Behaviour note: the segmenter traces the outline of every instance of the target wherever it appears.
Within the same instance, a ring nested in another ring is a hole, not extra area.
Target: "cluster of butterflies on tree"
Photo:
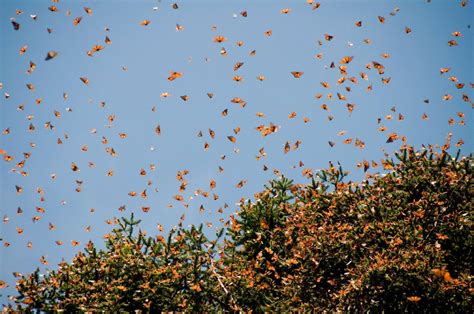
[[[349,115],[357,108],[357,104],[350,101],[353,89],[364,89],[368,94],[377,86],[382,87],[391,84],[391,77],[387,75],[384,60],[391,58],[391,54],[383,52],[377,61],[368,61],[362,69],[350,69],[354,56],[349,54],[338,60],[332,61],[325,67],[339,72],[339,78],[335,81],[320,81],[320,91],[313,96],[318,101],[321,112],[325,113],[329,122],[335,117],[329,112],[331,101],[343,103]],[[31,142],[30,147],[18,157],[0,146],[0,155],[7,164],[8,170],[27,178],[29,174],[28,167],[28,159],[34,154],[41,154],[41,148],[37,150],[35,142]],[[442,98],[443,102],[459,99],[474,106],[465,89],[474,87],[473,83],[460,82],[449,66],[444,66],[439,69],[439,73],[454,84],[460,94],[445,94]],[[51,14],[66,14],[65,23],[70,23],[79,28],[83,24],[88,22],[87,18],[94,15],[94,8],[85,6],[82,12],[73,12],[60,8],[59,0],[52,0],[53,4],[48,7]],[[390,114],[377,120],[378,131],[386,134],[386,144],[398,141],[404,146],[408,140],[405,136],[389,130],[382,124],[383,120],[395,120],[402,121],[406,118],[393,106]],[[34,23],[39,27],[41,20],[38,16],[18,9],[11,19],[12,32],[21,32],[25,23]],[[211,30],[216,34],[208,39],[215,44],[215,48],[224,59],[232,48],[226,35],[217,33],[217,26],[212,26]],[[173,201],[181,202],[185,207],[189,207],[183,194],[189,183],[186,177],[190,172],[188,168],[177,172],[176,177],[179,187],[176,195],[172,196]],[[91,58],[98,53],[107,53],[107,46],[113,45],[113,39],[106,26],[103,42],[84,48],[84,53]],[[13,124],[2,131],[2,141],[15,141],[9,133],[34,132],[38,127],[33,115],[27,114],[29,125],[26,130],[19,130]],[[56,59],[61,57],[61,51],[52,50],[47,52],[42,60],[29,60],[29,66],[26,70],[26,75],[32,76],[38,65],[42,66],[43,62],[54,63]],[[195,195],[219,200],[219,195],[213,193],[219,181],[211,177],[208,186],[196,190]],[[261,134],[262,138],[269,136],[280,130],[280,126],[271,122],[255,125],[255,131]],[[215,130],[210,129],[197,132],[197,138],[207,138],[202,144],[202,150],[206,152],[217,135]],[[43,123],[44,128],[54,130],[55,121],[59,122],[63,115],[73,114],[73,108],[67,107],[64,113],[54,109],[51,120]],[[33,222],[39,221],[46,210],[41,204],[45,199],[44,189],[38,186],[37,191],[40,203],[36,208],[36,213],[32,218]],[[236,60],[232,69],[232,80],[239,84],[244,83],[244,79],[239,70],[246,65],[244,61]],[[353,146],[364,150],[365,144],[363,139],[346,136],[340,143]],[[293,142],[287,141],[281,144],[282,153],[287,154],[300,148],[301,139]],[[459,45],[463,36],[459,31],[453,30],[450,38],[446,38],[446,45],[453,47]],[[129,191],[124,197],[140,197],[146,200],[152,188]],[[380,166],[378,161],[357,161],[357,167],[362,168],[364,172]],[[230,106],[248,109],[246,100],[238,96],[228,99]],[[465,113],[459,111],[456,118],[449,117],[447,124],[465,125]],[[231,134],[225,134],[224,138],[234,144],[239,143],[240,127],[236,127]],[[381,24],[387,23],[389,18],[396,16],[400,10],[396,8],[386,16],[373,16],[374,20]],[[109,139],[103,135],[101,142],[105,146],[105,153],[118,159],[115,147],[107,146]],[[304,80],[305,74],[304,69],[295,69],[287,74],[289,79]],[[336,36],[326,33],[323,38],[317,39],[317,46],[322,46],[337,40]],[[167,79],[170,83],[183,77],[186,73],[171,70]],[[308,9],[316,11],[324,8],[321,4],[313,0],[307,0]],[[86,76],[77,75],[77,83],[88,86],[95,83]],[[139,175],[145,177],[157,167],[152,164],[139,170]],[[28,43],[18,48],[18,53],[21,58],[28,59]],[[311,168],[306,168],[301,160],[299,166],[304,177],[310,178],[312,174]],[[135,23],[144,28],[153,28],[153,22],[149,19],[144,19]],[[268,156],[265,147],[261,147],[255,156],[257,160],[263,160]],[[4,105],[11,107],[11,98],[15,96],[3,91]],[[408,24],[399,33],[404,36],[411,36],[414,31]],[[70,171],[78,172],[82,166],[75,161],[70,161]],[[268,29],[261,32],[261,38],[274,36],[273,29]],[[364,20],[354,20],[353,28],[364,28]],[[283,15],[294,14],[292,8],[282,8],[279,13]],[[69,139],[66,133],[62,138],[58,137],[55,141],[59,146]],[[154,127],[155,136],[162,137],[162,128],[159,124]],[[184,102],[191,101],[191,95],[181,94],[178,100]],[[236,181],[235,188],[240,189],[247,183],[246,179]],[[113,124],[116,115],[111,114],[106,117],[109,127]],[[295,111],[288,113],[288,119],[299,119],[299,114]],[[75,180],[76,192],[81,192],[83,181]],[[246,19],[252,12],[245,10],[236,15]],[[259,74],[254,78],[263,84],[266,79],[265,74]],[[35,84],[27,83],[25,87],[33,93],[36,89]],[[114,169],[105,169],[104,175],[114,177]],[[325,58],[324,53],[320,52],[313,56],[317,61]],[[255,111],[255,115],[262,120],[269,114]],[[15,192],[19,195],[23,193],[23,186],[15,185]],[[184,25],[176,24],[175,31],[180,32],[186,30]],[[129,135],[125,132],[119,132],[118,137],[124,141]],[[38,106],[42,105],[42,97],[35,97],[34,104]],[[252,49],[248,52],[249,58],[257,56],[257,50]],[[24,104],[18,104],[16,110],[21,111],[28,111]],[[305,116],[301,118],[304,124],[312,123],[310,117]],[[180,4],[173,2],[171,10],[180,10]],[[338,144],[333,140],[327,141],[328,149]],[[88,153],[88,147],[85,143],[79,149],[84,153]],[[161,92],[160,97],[174,97],[169,92]],[[229,116],[229,109],[225,109],[219,114],[224,117]],[[372,40],[368,38],[363,40],[364,45],[372,45]],[[150,211],[150,206],[142,206],[141,210],[146,213]],[[236,41],[235,46],[242,47],[246,44],[242,41]],[[46,257],[42,256],[40,260],[42,264],[48,265]],[[20,226],[15,229],[20,236],[24,231]],[[53,230],[57,227],[49,221],[48,229]],[[6,247],[12,245],[5,238],[2,244]],[[79,241],[71,240],[72,247],[80,245]],[[87,167],[96,168],[94,161],[90,161]],[[4,215],[3,222],[8,223],[11,217]],[[48,34],[54,34],[54,29],[46,27]],[[340,131],[336,136],[343,137],[347,131]],[[65,244],[61,239],[54,242],[59,246]],[[218,166],[218,173],[224,172],[224,166]],[[23,214],[23,209],[18,206],[17,215]],[[63,92],[64,101],[68,100],[68,92]],[[92,129],[91,134],[100,134],[100,130]],[[467,6],[467,1],[463,0],[459,3],[463,7]],[[207,92],[207,97],[212,100],[214,93]],[[57,175],[53,172],[49,179],[54,181]],[[425,120],[430,119],[425,112],[421,118]],[[268,165],[263,165],[263,171],[269,171]],[[106,222],[111,225],[117,222],[111,219]],[[460,146],[464,143],[460,139],[455,146]],[[221,154],[220,158],[223,162],[227,156]],[[152,180],[148,180],[147,186],[153,186]],[[31,248],[33,244],[30,240],[26,247]],[[126,206],[120,206],[119,211],[124,211]],[[4,89],[4,84],[0,81],[0,89]],[[275,174],[280,174],[280,170],[274,169]],[[127,67],[121,66],[123,71],[128,71]],[[202,213],[205,209],[202,205],[199,208]],[[217,212],[223,213],[222,206]],[[90,231],[91,226],[87,226],[86,231]],[[427,98],[424,103],[430,103]],[[105,107],[105,101],[100,106]],[[157,111],[154,106],[151,111]],[[450,132],[448,143],[452,136]],[[239,152],[236,147],[233,152]],[[223,207],[229,207],[226,202]],[[3,288],[7,284],[2,282]]]

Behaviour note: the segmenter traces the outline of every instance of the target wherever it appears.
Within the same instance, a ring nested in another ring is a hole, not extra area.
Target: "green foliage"
[[[88,244],[84,253],[77,254],[71,263],[61,263],[57,269],[41,276],[38,270],[18,281],[16,303],[20,310],[115,311],[254,311],[258,312],[306,310],[354,312],[404,311],[409,312],[471,312],[473,291],[471,269],[473,264],[472,201],[474,192],[471,159],[452,157],[444,151],[423,150],[419,153],[408,147],[395,154],[396,159],[386,159],[383,164],[388,173],[370,175],[361,183],[343,182],[347,173],[331,164],[329,168],[318,172],[308,186],[296,185],[285,177],[269,183],[262,192],[255,195],[255,200],[242,204],[239,213],[231,217],[226,230],[221,229],[214,240],[206,239],[201,226],[184,228],[180,225],[172,230],[167,238],[147,236],[137,229],[140,221],[123,218],[109,236],[104,250],[97,250],[92,242]]]

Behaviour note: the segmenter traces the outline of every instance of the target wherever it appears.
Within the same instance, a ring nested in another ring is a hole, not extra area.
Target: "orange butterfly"
[[[219,43],[223,43],[221,42],[227,41],[227,38],[223,36],[215,36],[213,39],[214,42]]]
[[[28,47],[26,44],[25,46],[21,47],[19,51],[19,54],[22,55],[27,51]]]
[[[345,57],[340,60],[340,64],[346,64],[350,63],[353,59],[353,56],[347,56]]]
[[[296,78],[300,78],[304,73],[305,72],[294,71],[290,73]]]
[[[92,15],[93,14],[93,10],[92,9],[88,7],[84,7],[84,11],[89,15]]]
[[[234,66],[234,71],[236,71],[245,63],[241,62],[237,62]]]
[[[73,22],[73,23],[76,27],[82,20],[82,17],[80,16],[78,17],[76,17]]]
[[[421,298],[417,296],[409,296],[411,297],[407,297],[407,300],[411,302],[417,302],[421,300]]]
[[[456,41],[455,40],[451,40],[449,41],[448,42],[448,46],[452,47],[453,46],[457,46],[458,45]]]
[[[168,78],[169,81],[172,81],[178,78],[182,77],[182,73],[180,72],[170,72],[170,76]]]

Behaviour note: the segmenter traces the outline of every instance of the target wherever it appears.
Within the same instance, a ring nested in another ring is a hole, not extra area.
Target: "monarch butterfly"
[[[405,33],[408,34],[412,32],[411,28],[409,27],[405,27]]]
[[[13,20],[11,22],[13,26],[14,30],[18,31],[20,28],[20,24]]]
[[[209,129],[209,133],[211,138],[214,139],[215,135],[215,131],[214,131],[211,129]]]
[[[216,181],[212,179],[211,178],[210,182],[209,186],[210,184],[210,189],[214,189],[216,186]]]
[[[76,26],[82,21],[82,17],[80,16],[78,17],[76,17],[73,21],[73,25]]]
[[[236,184],[236,188],[241,188],[245,185],[247,181],[246,180],[242,180]]]
[[[272,30],[270,29],[264,32],[264,34],[265,36],[270,37],[272,34]]]
[[[236,138],[233,136],[227,136],[227,137],[229,140],[230,141],[233,143],[236,143]]]
[[[104,42],[108,45],[110,45],[112,43],[111,39],[107,36],[106,35]]]
[[[452,47],[453,46],[457,46],[458,45],[456,41],[455,40],[451,40],[449,41],[448,42],[448,46]]]
[[[290,73],[296,78],[300,78],[304,73],[304,72],[295,71]]]
[[[352,56],[346,56],[340,60],[340,64],[347,64],[351,62],[352,61],[354,57]]]
[[[151,22],[152,21],[146,19],[144,20],[139,24],[142,26],[148,26]]]
[[[84,7],[84,11],[89,15],[92,15],[93,14],[93,10],[92,9],[88,7]]]
[[[80,80],[86,85],[90,84],[89,83],[89,79],[86,77],[80,77]]]
[[[105,48],[101,45],[94,45],[91,50],[93,52],[97,52],[102,50]]]
[[[25,46],[21,47],[19,51],[19,54],[22,55],[27,51],[28,47],[26,44]]]
[[[346,97],[343,95],[339,93],[337,93],[338,99],[341,100],[346,100]]]
[[[334,38],[334,36],[327,34],[324,35],[325,40],[330,41]]]
[[[290,8],[283,8],[285,9],[281,9],[280,12],[282,14],[288,14],[292,11],[291,10]]]
[[[443,278],[446,281],[452,281],[453,279],[448,271],[444,267],[440,269],[434,268],[436,269],[432,269],[433,274],[437,277]]]
[[[57,12],[58,10],[59,9],[55,6],[53,5],[47,8],[52,12]]]
[[[189,96],[185,95],[179,97],[184,101],[188,101],[189,100]]]
[[[358,27],[362,27],[362,21],[357,21],[356,23],[355,21],[355,26]]]
[[[417,296],[409,296],[411,297],[407,297],[407,300],[411,302],[417,302],[421,300],[421,298]]]
[[[242,62],[237,62],[234,66],[234,71],[237,71],[241,66],[242,68],[242,64],[243,65],[245,64]]]
[[[43,256],[41,256],[40,259],[40,263],[45,264],[43,265],[48,265],[49,264],[45,257]]]
[[[381,16],[378,16],[378,19],[380,23],[384,24],[385,22],[385,18]]]
[[[398,135],[395,133],[390,133],[388,138],[386,142],[386,143],[390,143],[393,142],[393,141],[398,139]]]
[[[178,78],[182,77],[183,74],[180,72],[170,72],[170,76],[168,78],[169,81],[172,81]]]
[[[223,36],[219,35],[220,36],[216,36],[213,38],[213,42],[220,43],[225,42],[223,41],[227,41],[227,38]]]

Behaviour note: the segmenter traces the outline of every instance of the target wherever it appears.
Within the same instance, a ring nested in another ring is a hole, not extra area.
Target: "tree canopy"
[[[247,311],[264,312],[302,310],[358,312],[362,311],[379,312],[383,310],[417,312],[471,312],[473,291],[471,268],[473,264],[472,202],[473,192],[472,159],[465,157],[452,157],[445,151],[404,148],[383,163],[386,173],[369,175],[360,183],[347,181],[343,169],[333,165],[314,174],[310,185],[295,184],[285,177],[270,182],[254,199],[242,203],[239,212],[231,216],[228,223],[211,239],[203,231],[202,225],[185,227],[180,222],[166,237],[147,235],[139,229],[139,221],[133,217],[121,219],[116,227],[107,237],[105,249],[98,249],[92,241],[68,263],[63,262],[55,269],[42,274],[38,270],[17,280],[18,295],[7,309],[87,311],[111,310],[116,311]]]

